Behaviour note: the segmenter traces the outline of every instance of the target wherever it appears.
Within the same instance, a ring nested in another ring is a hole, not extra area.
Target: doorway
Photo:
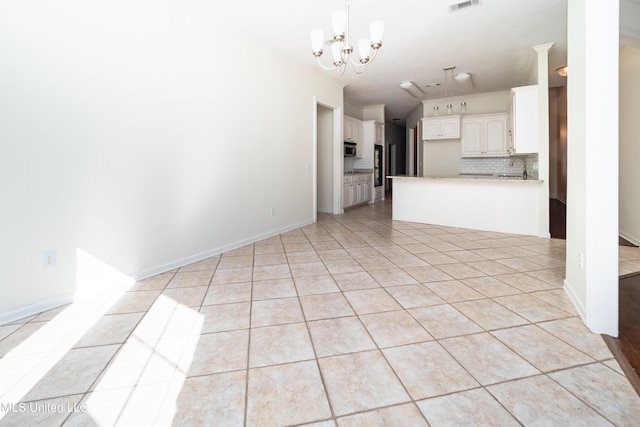
[[[341,140],[342,114],[342,106],[314,97],[313,102],[313,115],[314,135],[313,148],[314,152],[313,167],[314,171],[313,178],[313,221],[317,221],[318,212],[337,214],[343,213],[342,200],[343,144]],[[311,169],[307,163],[307,170]]]
[[[389,145],[388,166],[389,176],[396,176],[397,172],[397,143],[393,143]],[[387,192],[390,194],[392,191],[393,179],[387,179]]]
[[[566,239],[567,182],[567,86],[549,88],[549,194],[550,198],[549,207],[549,231],[552,238]]]
[[[317,173],[316,212],[333,213],[333,164],[332,160],[333,146],[332,136],[333,132],[333,110],[318,104],[316,113],[317,123],[316,136],[317,144],[316,169]]]

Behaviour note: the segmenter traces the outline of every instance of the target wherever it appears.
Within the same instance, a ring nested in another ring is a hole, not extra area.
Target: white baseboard
[[[634,236],[632,236],[626,233],[621,230],[619,230],[619,236],[620,236],[626,240],[637,246],[640,246],[640,238],[638,238]]]
[[[565,292],[569,297],[579,314],[582,320],[586,323],[586,310],[584,306],[577,297],[573,288],[566,278],[565,280],[563,288]]]
[[[0,325],[8,323],[27,317],[41,313],[73,302],[74,300],[75,294],[71,293],[72,294],[67,294],[26,306],[4,313],[0,313]]]
[[[187,257],[168,263],[128,275],[132,278],[137,281],[177,268],[247,245],[274,236],[306,226],[315,222],[312,218],[306,221],[250,237],[237,242],[211,249],[204,252]],[[64,295],[16,309],[5,313],[0,313],[0,325],[24,318],[30,316],[73,302],[75,297],[73,293]]]
[[[196,262],[249,244],[290,231],[291,231],[316,222],[312,219],[306,221],[250,237],[245,239],[212,249],[187,257],[158,266],[131,274],[130,276],[137,281]]]

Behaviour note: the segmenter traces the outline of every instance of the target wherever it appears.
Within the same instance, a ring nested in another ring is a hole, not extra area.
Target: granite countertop
[[[454,180],[461,181],[459,180],[474,181],[506,181],[511,182],[534,183],[539,183],[543,180],[535,179],[528,179],[524,180],[521,175],[501,174],[461,174],[457,175],[432,175],[420,177],[403,175],[387,176],[387,178],[399,178],[423,180]]]
[[[373,172],[373,170],[361,169],[355,169],[357,170],[348,171],[344,171],[344,175],[349,175],[368,174],[372,174]]]

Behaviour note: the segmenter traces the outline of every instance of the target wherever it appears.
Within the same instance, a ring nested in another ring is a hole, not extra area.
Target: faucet
[[[526,159],[522,158],[523,168],[523,173],[522,177],[525,181],[528,178],[527,167]],[[516,160],[519,160],[516,158],[512,158],[509,164],[510,167],[514,167],[514,164]]]

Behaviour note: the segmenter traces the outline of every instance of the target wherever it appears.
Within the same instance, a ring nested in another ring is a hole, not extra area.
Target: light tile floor
[[[639,425],[640,401],[599,335],[588,332],[563,290],[565,241],[391,221],[389,202],[354,209],[341,216],[320,214],[317,223],[138,282],[96,322],[22,398],[24,411],[15,408],[0,420],[0,425],[135,426],[149,425],[268,426],[306,424],[319,426],[568,425]],[[67,306],[0,327],[0,362],[5,363],[0,380],[17,382],[9,368],[36,356],[38,349],[15,351],[31,335],[68,311]],[[620,248],[620,274],[640,270],[640,249]]]

